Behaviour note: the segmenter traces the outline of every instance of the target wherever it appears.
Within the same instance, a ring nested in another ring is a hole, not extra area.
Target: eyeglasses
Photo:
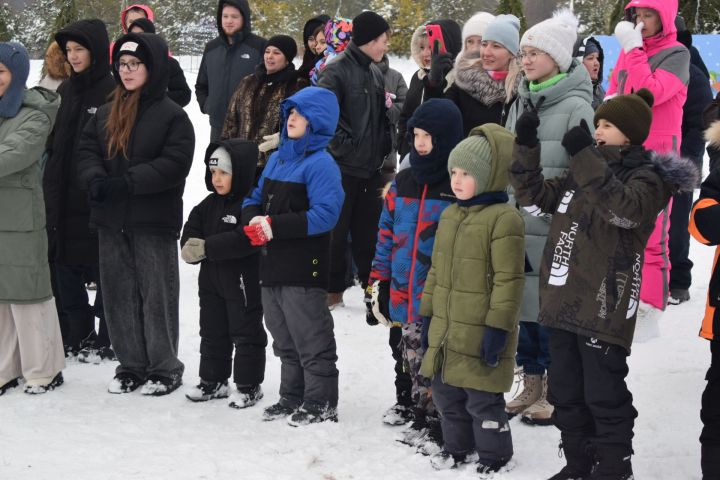
[[[115,62],[115,67],[118,71],[122,71],[124,69],[130,72],[134,72],[138,70],[139,66],[145,62],[127,62],[129,63],[121,62]]]
[[[530,52],[521,52],[519,56],[521,60],[525,60],[526,58],[530,63],[535,62],[538,56],[543,55],[549,55],[545,52],[541,51],[532,51]]]

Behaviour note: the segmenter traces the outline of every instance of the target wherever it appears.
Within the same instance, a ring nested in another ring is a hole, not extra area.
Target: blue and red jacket
[[[378,239],[370,277],[371,283],[377,280],[390,282],[390,314],[392,322],[405,323],[415,323],[419,318],[419,307],[426,278],[431,266],[431,257],[438,223],[443,210],[456,201],[448,178],[434,185],[418,184],[409,168],[400,172],[392,183],[385,197],[384,206],[379,223]]]

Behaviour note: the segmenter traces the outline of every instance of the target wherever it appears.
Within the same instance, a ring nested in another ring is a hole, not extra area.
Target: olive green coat
[[[518,317],[524,282],[524,222],[519,212],[509,203],[463,207],[456,204],[445,209],[441,216],[432,255],[432,265],[426,281],[420,308],[421,316],[432,316],[429,331],[429,347],[424,357],[420,373],[429,378],[441,373],[443,382],[454,386],[492,392],[505,392],[511,389],[518,338]],[[513,142],[513,135],[496,125],[488,124],[473,130],[471,134],[484,134],[490,142],[493,154],[488,192],[504,191],[508,183],[508,174]],[[489,367],[481,358],[481,349],[486,325],[509,332],[507,345],[496,368]]]
[[[23,304],[38,303],[52,298],[47,249],[47,237],[45,227],[45,212],[40,161],[45,147],[46,139],[53,125],[60,101],[58,94],[42,88],[33,88],[24,92],[23,104],[17,115],[11,118],[0,117],[0,303]]]

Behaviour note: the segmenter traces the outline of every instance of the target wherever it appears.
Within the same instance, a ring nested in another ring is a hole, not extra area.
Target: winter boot
[[[343,299],[343,292],[336,293],[327,293],[327,305],[330,312],[336,308],[340,308],[345,306]]]
[[[619,446],[602,446],[598,445],[596,453],[596,462],[591,474],[587,478],[587,480],[633,480],[634,478],[631,463],[632,450],[626,447]]]
[[[462,465],[478,462],[479,458],[477,452],[471,452],[460,454],[453,454],[445,450],[441,450],[441,451],[431,456],[430,459],[431,466],[436,470],[444,470],[457,468]]]
[[[220,382],[215,382],[203,380],[201,379],[200,383],[186,392],[185,395],[188,400],[195,402],[204,402],[213,399],[218,399],[227,398],[229,394],[228,381]]]
[[[245,386],[237,385],[237,393],[233,394],[228,404],[229,407],[237,409],[243,409],[255,405],[264,396],[260,385],[251,385]]]
[[[62,372],[60,372],[47,382],[47,379],[27,380],[27,381],[23,389],[24,393],[33,395],[38,394],[43,394],[56,388],[64,383]]]
[[[440,418],[433,416],[427,416],[427,435],[418,443],[417,452],[426,456],[431,456],[440,453],[444,444]]]
[[[523,374],[523,390],[509,402],[506,404],[506,411],[509,418],[521,413],[526,409],[539,400],[542,394],[542,375],[537,375]]]
[[[633,342],[641,343],[659,337],[660,333],[659,326],[659,320],[662,315],[663,311],[653,306],[642,301],[640,301],[637,313],[635,333],[634,332]]]
[[[1,396],[6,393],[10,390],[19,387],[19,378],[16,378],[12,380],[1,386],[0,387],[0,396]]]
[[[99,364],[104,360],[114,361],[117,360],[114,350],[108,346],[103,346],[99,347],[93,346],[87,346],[78,351],[77,358],[80,363],[86,363]]]
[[[587,444],[584,440],[578,439],[571,439],[568,437],[564,437],[559,447],[566,458],[566,466],[562,468],[560,472],[549,478],[549,480],[584,480],[588,478],[591,472],[593,465],[593,457],[589,454]]]
[[[114,394],[120,394],[129,393],[137,389],[143,384],[143,380],[132,373],[126,372],[122,372],[115,375],[115,376],[108,386],[108,392]]]
[[[382,420],[384,424],[395,426],[404,425],[413,420],[413,412],[411,407],[400,403],[397,403],[389,408],[383,415]]]
[[[480,476],[481,479],[488,479],[493,477],[493,474],[501,471],[505,471],[509,470],[508,463],[510,460],[510,458],[501,458],[499,459],[481,459],[478,461],[477,472]]]
[[[298,410],[288,417],[287,423],[291,426],[296,427],[328,421],[337,422],[338,420],[336,407],[332,407],[328,405],[323,405],[303,404]]]
[[[552,414],[555,408],[547,401],[547,392],[548,388],[547,381],[547,375],[544,375],[542,382],[542,386],[540,398],[525,410],[522,414],[521,421],[526,424],[536,426],[548,426],[553,425]]]
[[[291,407],[287,405],[287,404],[282,397],[279,402],[268,407],[263,411],[263,415],[262,419],[265,421],[272,421],[281,418],[285,418],[293,414],[297,409],[297,407]]]
[[[678,305],[682,303],[686,302],[690,300],[690,295],[688,289],[672,288],[670,290],[670,295],[668,299],[668,305]]]
[[[162,376],[153,374],[148,376],[148,378],[141,390],[141,394],[149,396],[162,396],[173,392],[182,385],[182,375],[179,373],[174,373],[169,376]]]
[[[412,408],[414,419],[409,426],[403,433],[401,437],[396,441],[398,441],[409,446],[416,447],[424,440],[428,433],[428,425],[426,413],[425,411],[416,407]]]

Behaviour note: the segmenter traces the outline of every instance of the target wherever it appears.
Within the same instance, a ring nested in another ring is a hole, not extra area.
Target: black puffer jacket
[[[202,112],[209,115],[211,126],[218,129],[222,128],[229,101],[240,81],[246,76],[253,73],[257,65],[262,62],[266,40],[253,34],[251,27],[251,11],[247,0],[219,0],[217,12],[217,25],[219,32],[219,36],[207,44],[204,51],[195,87],[196,97]],[[227,36],[222,29],[222,10],[225,5],[233,6],[241,11],[244,23],[241,31],[234,35],[232,45],[228,40]]]
[[[97,235],[87,227],[90,211],[86,192],[80,189],[76,179],[78,157],[76,151],[82,131],[88,120],[94,117],[99,107],[106,103],[115,83],[106,60],[109,47],[108,35],[104,23],[99,20],[83,20],[70,24],[54,36],[64,53],[67,41],[72,40],[88,46],[93,60],[89,68],[79,74],[72,73],[71,77],[60,86],[61,103],[53,131],[48,139],[49,158],[44,170],[43,185],[46,210],[50,262],[68,265],[93,265],[98,263]]]
[[[206,152],[205,159],[206,170],[205,182],[210,194],[199,204],[193,208],[183,229],[181,247],[191,238],[205,239],[206,258],[202,261],[198,280],[200,292],[208,291],[227,299],[244,301],[246,306],[246,315],[257,315],[257,321],[261,320],[262,314],[259,279],[259,248],[251,246],[247,237],[242,230],[241,217],[243,199],[249,192],[253,184],[258,153],[257,147],[252,141],[232,139],[210,144]],[[222,146],[230,153],[233,170],[231,191],[226,195],[215,194],[207,161],[218,146]]]
[[[182,198],[186,178],[192,163],[195,142],[193,126],[183,109],[167,97],[168,65],[167,45],[158,35],[144,34],[126,34],[117,41],[115,45],[121,45],[127,40],[132,40],[142,45],[150,54],[146,64],[150,74],[142,91],[136,120],[127,149],[127,158],[120,153],[109,159],[106,126],[110,113],[111,104],[104,105],[90,121],[83,132],[78,150],[79,164],[78,173],[81,187],[88,190],[92,181],[109,177],[124,177],[129,187],[129,194],[123,198],[109,198],[91,209],[91,226],[109,228],[113,230],[139,230],[158,233],[169,232],[178,236],[182,222]],[[119,74],[115,72],[119,84]]]
[[[702,113],[712,103],[713,99],[712,92],[709,82],[701,70],[695,65],[690,63],[690,77],[686,102],[683,107],[682,131],[681,156],[690,158],[701,170],[705,147],[705,143]]]
[[[380,69],[351,41],[346,50],[323,69],[318,80],[318,86],[328,89],[335,93],[340,107],[340,117],[335,135],[329,145],[328,149],[337,162],[343,175],[361,178],[370,178],[379,171],[387,154],[391,151],[392,145],[390,136],[388,111],[385,105],[385,82]]]

